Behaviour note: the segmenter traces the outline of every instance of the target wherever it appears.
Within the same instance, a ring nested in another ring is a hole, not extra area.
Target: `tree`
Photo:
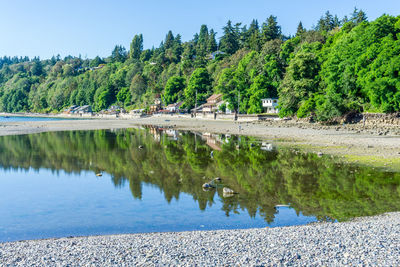
[[[111,59],[113,63],[118,62],[124,62],[126,60],[127,54],[126,49],[122,46],[120,45],[116,45],[111,55]]]
[[[276,39],[280,39],[282,36],[281,32],[281,28],[278,24],[277,21],[277,17],[271,15],[263,25],[262,28],[262,38],[263,42],[265,42]]]
[[[131,43],[130,48],[130,57],[134,59],[139,59],[141,54],[143,51],[143,35],[141,34],[137,35],[135,35]]]
[[[147,86],[147,85],[146,81],[142,75],[143,74],[136,74],[133,78],[130,85],[130,90],[132,97],[134,101],[138,101],[143,94],[145,93]]]
[[[163,47],[166,49],[172,48],[174,44],[174,36],[172,32],[173,31],[168,31],[168,33],[167,33]]]
[[[168,79],[164,91],[164,101],[166,105],[174,103],[178,101],[178,100],[183,94],[185,87],[185,79],[182,77],[177,76],[173,76]]]
[[[250,25],[248,30],[245,33],[245,47],[250,49],[252,50],[259,51],[261,48],[261,39],[259,25],[257,20],[253,20]]]
[[[290,116],[295,114],[299,108],[302,100],[309,98],[312,94],[318,90],[318,74],[320,67],[319,63],[315,55],[312,51],[312,46],[308,45],[303,45],[302,49],[300,50],[290,62],[279,90],[280,108],[280,116]]]
[[[223,28],[224,34],[221,38],[220,43],[220,50],[228,54],[234,54],[239,48],[239,37],[237,32],[233,26],[232,27],[232,23],[230,20],[226,23],[228,24]]]
[[[263,98],[272,97],[272,93],[267,89],[270,87],[269,82],[265,76],[263,75],[258,75],[254,80],[249,90],[250,97],[249,102],[249,108],[247,112],[247,113],[252,114],[257,113],[261,113],[263,112],[262,101]]]
[[[228,109],[233,110],[237,111],[238,107],[238,83],[235,77],[236,74],[234,69],[232,68],[225,68],[221,73],[218,83],[217,90],[223,94],[223,98],[227,103],[228,101]]]
[[[188,108],[193,108],[196,103],[196,94],[197,96],[197,104],[204,103],[206,98],[211,91],[211,79],[208,72],[205,68],[198,68],[193,72],[191,76],[187,87],[185,90],[185,106]]]
[[[218,47],[216,40],[216,34],[212,28],[210,31],[210,32],[207,44],[207,51],[210,53],[217,51]]]
[[[40,60],[35,60],[33,63],[31,70],[32,75],[39,76],[43,73],[43,69],[42,64]]]
[[[305,31],[304,27],[303,26],[301,21],[300,21],[297,28],[296,36],[303,34]]]
[[[105,62],[98,56],[97,56],[92,60],[90,61],[89,66],[92,67],[96,67],[100,65],[100,64],[104,64]]]
[[[357,25],[367,20],[368,19],[366,13],[362,10],[361,9],[359,10],[355,7],[351,17],[351,21],[355,24],[353,25]]]

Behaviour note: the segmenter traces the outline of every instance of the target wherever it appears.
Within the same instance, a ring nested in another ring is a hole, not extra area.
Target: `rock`
[[[237,193],[233,190],[227,187],[224,187],[223,189],[223,193],[226,194],[235,194]]]

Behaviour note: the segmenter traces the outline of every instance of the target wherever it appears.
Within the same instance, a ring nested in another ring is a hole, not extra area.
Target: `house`
[[[134,115],[139,114],[143,114],[145,111],[145,109],[133,109],[135,110],[131,110],[129,113],[129,114]]]
[[[222,98],[222,94],[213,94],[207,99],[207,103],[203,104],[203,108],[202,111],[205,112],[213,113],[218,111],[219,106],[223,104]]]
[[[264,113],[278,113],[278,98],[266,98],[261,100],[262,102],[262,106],[264,110]]]
[[[178,112],[183,103],[183,101],[179,102],[173,104],[169,104],[166,108],[169,112]]]
[[[156,95],[154,102],[154,104],[151,104],[150,107],[149,111],[152,113],[159,112],[157,111],[161,110],[161,99],[160,95]]]
[[[73,105],[68,108],[63,110],[63,113],[68,114],[74,113],[74,111],[78,108],[80,107],[76,105]]]
[[[92,110],[90,105],[84,105],[86,106],[82,106],[76,109],[74,113],[83,114],[93,113],[92,112]]]
[[[216,51],[212,53],[211,53],[208,58],[208,59],[212,59],[213,60],[219,55],[223,55],[226,53],[221,51]]]

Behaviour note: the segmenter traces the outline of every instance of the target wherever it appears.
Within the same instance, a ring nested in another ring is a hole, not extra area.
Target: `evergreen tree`
[[[208,42],[209,34],[207,25],[202,25],[200,29],[200,31],[198,39],[198,46],[206,47]]]
[[[34,60],[31,70],[32,75],[39,76],[43,73],[43,67],[41,62],[38,58],[37,60]]]
[[[303,26],[301,21],[300,21],[297,28],[296,36],[300,35],[305,32],[305,30]]]
[[[165,41],[163,47],[166,49],[172,48],[174,44],[174,36],[172,32],[173,31],[169,31],[166,36]]]
[[[216,34],[212,28],[210,31],[208,40],[207,45],[207,52],[211,53],[215,51],[217,51],[218,47],[216,40]]]
[[[263,42],[265,42],[276,39],[280,39],[282,37],[281,32],[281,28],[278,24],[277,21],[277,17],[271,15],[263,25],[262,28],[262,38]]]
[[[239,37],[237,34],[237,30],[236,32],[235,27],[232,26],[232,22],[230,20],[226,23],[228,24],[223,28],[224,34],[221,38],[220,43],[220,50],[228,54],[234,54],[239,48]]]
[[[112,52],[111,57],[112,62],[124,62],[127,56],[127,54],[126,49],[122,46],[117,44]]]
[[[143,50],[143,35],[141,34],[137,35],[135,35],[131,43],[130,48],[130,57],[134,59],[139,59],[141,54]]]
[[[352,14],[351,21],[356,25],[360,24],[362,22],[367,21],[368,18],[367,17],[366,13],[362,10],[361,9],[359,10],[355,7],[353,12]]]

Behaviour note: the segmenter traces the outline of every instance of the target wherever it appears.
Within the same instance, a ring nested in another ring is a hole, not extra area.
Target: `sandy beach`
[[[100,119],[45,121],[11,122],[0,123],[0,135],[10,135],[25,134],[54,131],[113,129],[136,127],[143,125],[155,125],[165,127],[172,127],[176,129],[202,132],[246,135],[258,137],[282,146],[293,146],[311,152],[321,152],[342,157],[347,161],[372,165],[396,170],[400,170],[400,126],[394,126],[385,134],[373,128],[363,130],[359,125],[331,126],[324,126],[317,124],[297,123],[282,121],[266,121],[244,122],[182,118],[175,116],[152,116],[152,117],[132,119]]]

